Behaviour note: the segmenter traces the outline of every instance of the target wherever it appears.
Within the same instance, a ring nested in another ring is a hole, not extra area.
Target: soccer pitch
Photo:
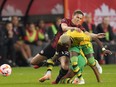
[[[94,74],[91,68],[88,66],[85,67],[83,74],[86,84],[82,85],[74,84],[56,84],[52,85],[51,82],[54,81],[55,78],[58,73],[59,67],[54,67],[53,70],[52,75],[52,79],[47,81],[43,83],[38,82],[38,78],[42,77],[44,74],[46,70],[46,67],[42,67],[38,69],[34,69],[31,67],[19,67],[13,68],[13,70],[11,76],[7,77],[0,76],[0,87],[78,87],[76,86],[81,87],[116,87],[116,65],[104,65],[102,66],[103,68],[103,74],[101,75],[102,81],[103,82],[99,83],[97,82]]]

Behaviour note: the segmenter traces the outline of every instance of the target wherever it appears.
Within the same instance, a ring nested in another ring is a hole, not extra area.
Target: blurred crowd
[[[7,21],[3,24],[0,24],[0,65],[4,63],[7,63],[11,65],[12,66],[30,66],[29,62],[32,58],[36,54],[42,50],[52,39],[58,31],[58,28],[61,22],[61,19],[63,18],[57,17],[54,23],[45,23],[45,20],[38,20],[36,23],[32,22],[27,23],[24,27],[24,25],[20,23],[19,19],[17,16],[13,16],[11,20],[12,21]],[[112,27],[110,25],[109,20],[110,20],[108,16],[105,16],[102,21],[101,23],[96,26],[92,21],[92,15],[90,14],[86,14],[84,21],[82,24],[85,29],[90,32],[95,33],[105,33],[106,35],[106,37],[102,39],[100,39],[103,43],[105,47],[109,49],[113,52],[113,56],[109,55],[107,56],[103,56],[100,47],[94,42],[92,42],[94,47],[95,52],[95,56],[98,61],[102,64],[108,64],[112,62],[111,60],[115,60],[112,58],[115,58],[116,60],[116,48],[115,35],[114,35]],[[116,61],[115,62],[116,64]]]

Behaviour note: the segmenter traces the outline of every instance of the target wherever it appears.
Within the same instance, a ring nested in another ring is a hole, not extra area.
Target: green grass
[[[43,83],[38,82],[38,78],[42,77],[44,75],[46,68],[47,67],[43,67],[38,69],[34,69],[31,67],[21,67],[13,68],[13,70],[11,76],[6,77],[0,76],[0,87],[66,87],[64,86],[69,87],[78,87],[76,86],[81,87],[116,87],[116,65],[104,65],[102,66],[103,68],[103,74],[101,76],[103,82],[102,83],[98,83],[96,80],[95,76],[92,71],[90,67],[86,66],[88,67],[85,67],[83,75],[86,82],[86,84],[85,85],[69,84],[62,84],[52,85],[51,83],[55,78],[58,73],[59,67],[54,67],[52,74],[52,79],[47,81]]]

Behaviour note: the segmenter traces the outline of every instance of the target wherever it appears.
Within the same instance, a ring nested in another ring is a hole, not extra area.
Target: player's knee
[[[61,65],[61,66],[64,70],[68,70],[69,69],[69,65]]]
[[[79,70],[80,69],[78,65],[78,57],[77,56],[73,56],[72,58],[71,56],[71,64],[73,72],[77,73]]]
[[[77,66],[78,62],[77,63],[78,59],[77,56],[73,56],[72,58],[71,56],[71,64],[73,67]]]
[[[40,55],[41,54],[36,54],[38,55],[34,56],[30,62],[32,65],[39,64],[39,63],[44,61],[45,59],[46,58]]]
[[[68,70],[69,68],[69,62],[64,62],[66,61],[62,62],[61,61],[61,66],[64,70]]]
[[[88,64],[91,66],[95,66],[96,63],[94,57],[90,57],[92,58],[88,58]]]
[[[37,64],[36,63],[33,59],[29,62],[33,65]]]

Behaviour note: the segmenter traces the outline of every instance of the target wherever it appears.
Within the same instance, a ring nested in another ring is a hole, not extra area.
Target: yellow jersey
[[[72,46],[82,45],[90,43],[91,39],[91,37],[90,36],[85,34],[83,31],[79,32],[76,30],[68,30],[65,34],[69,35],[71,37],[72,41]]]

